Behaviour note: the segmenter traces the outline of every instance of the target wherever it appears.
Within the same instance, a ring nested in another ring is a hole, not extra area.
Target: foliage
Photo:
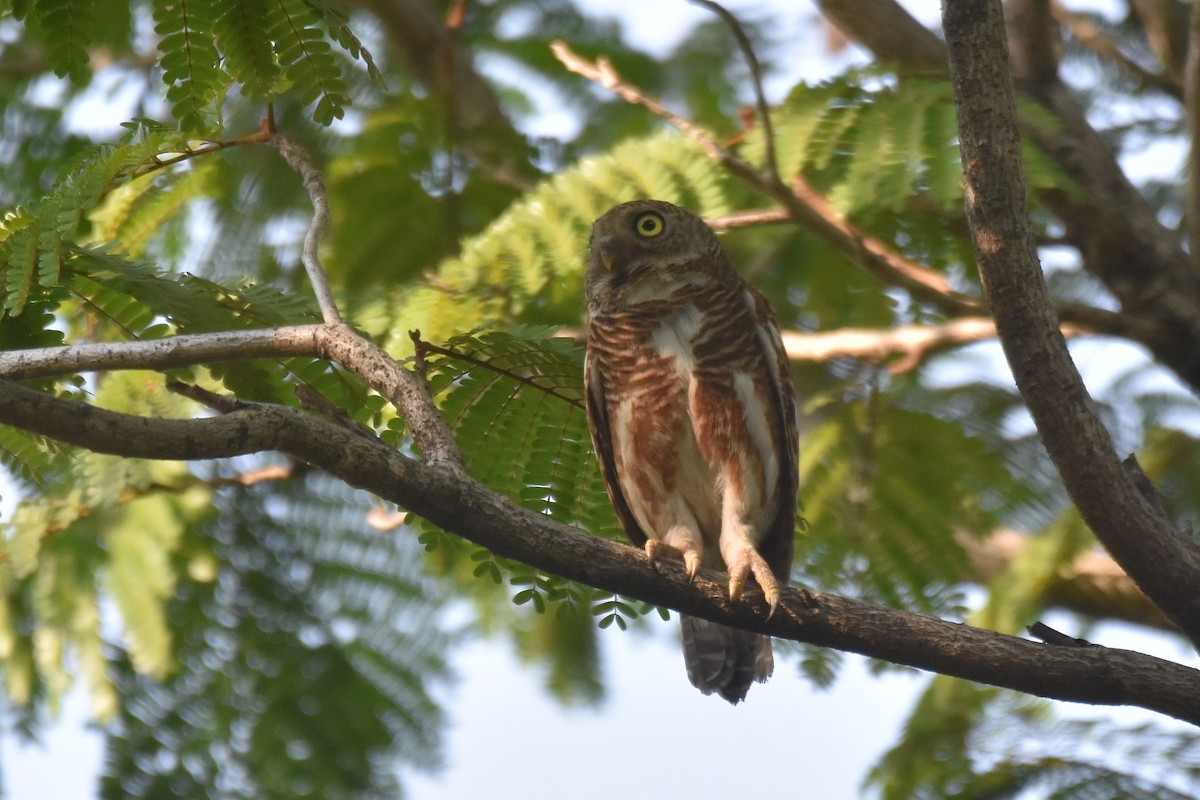
[[[440,595],[413,561],[413,539],[380,535],[362,523],[371,500],[316,474],[278,487],[242,488],[222,494],[203,532],[207,534],[188,569],[196,578],[185,581],[166,608],[179,665],[165,682],[146,674],[134,660],[118,659],[114,666],[116,690],[141,701],[123,704],[109,738],[102,797],[200,796],[220,786],[222,796],[290,798],[307,794],[323,797],[395,797],[398,765],[427,766],[435,759],[439,713],[427,690],[442,673],[445,638],[432,627]],[[267,510],[282,502],[287,511],[281,516]]]
[[[220,123],[220,103],[233,82],[239,84],[248,97],[258,101],[272,99],[285,91],[303,105],[316,101],[312,117],[323,125],[343,116],[348,99],[341,69],[332,54],[330,36],[351,55],[374,64],[337,12],[295,0],[197,2],[154,0],[153,5],[154,31],[159,37],[159,65],[172,115],[185,131],[208,132]],[[92,77],[88,48],[101,43],[118,43],[135,32],[135,18],[128,3],[77,4],[62,0],[15,4],[15,16],[25,22],[32,36],[44,43],[49,64],[55,74],[81,86]]]
[[[0,348],[9,349],[276,326],[318,320],[297,255],[311,211],[297,179],[256,132],[264,115],[314,153],[328,182],[333,221],[322,255],[347,316],[401,359],[415,356],[410,330],[420,329],[422,369],[477,478],[532,510],[605,537],[621,538],[593,458],[581,401],[581,263],[591,221],[610,205],[639,196],[661,197],[714,217],[771,207],[771,200],[731,175],[688,138],[560,68],[545,44],[561,37],[586,56],[607,55],[623,76],[690,116],[751,165],[764,162],[762,127],[731,122],[749,94],[732,39],[715,21],[694,29],[667,55],[643,53],[566,0],[475,3],[449,38],[487,74],[505,115],[470,121],[451,111],[453,88],[423,76],[413,50],[377,21],[324,0],[237,0],[133,3],[3,2],[1,53],[17,77],[0,83]],[[366,528],[370,500],[295,466],[248,460],[210,466],[120,461],[0,427],[0,460],[15,479],[0,550],[0,667],[13,716],[34,732],[78,674],[106,735],[105,796],[393,796],[401,784],[394,766],[436,762],[441,715],[429,691],[446,673],[445,597],[468,597],[472,628],[508,637],[563,702],[596,703],[604,696],[598,629],[633,625],[658,610],[502,559],[420,521],[382,533]],[[1016,397],[985,350],[964,348],[911,365],[844,358],[792,365],[803,396],[801,501],[808,525],[797,531],[797,582],[1013,632],[1045,612],[1047,587],[1094,542],[1067,502]],[[980,292],[967,240],[949,83],[877,67],[796,85],[773,112],[782,178],[802,177],[849,224],[965,292]],[[871,775],[887,797],[1156,796],[1195,792],[1195,736],[1064,720],[993,690],[933,679],[896,745]],[[792,222],[729,231],[724,242],[789,330],[879,329],[945,321],[941,310],[881,283],[825,239]],[[245,399],[335,408],[397,448],[413,449],[402,420],[358,379],[320,360],[236,360],[169,373],[67,374],[30,385],[132,414],[190,416],[199,410],[165,388],[172,378]],[[1136,450],[1179,519],[1197,517],[1196,401],[1140,363],[1102,386],[1100,401],[1123,448]],[[1079,191],[1049,154],[1026,142],[1025,159],[1040,236],[1055,244],[1060,231],[1038,196]],[[537,116],[527,77],[539,76],[587,125],[556,137],[525,135],[511,125]],[[1028,548],[980,588],[965,546],[1004,526],[1027,532]],[[1102,305],[1111,301],[1076,263],[1050,275],[1056,297]],[[86,103],[133,95],[123,130],[90,130],[77,122]],[[834,683],[842,660],[829,650],[780,648],[817,685]],[[1178,119],[1110,132],[1112,139],[1175,132]],[[1081,745],[1090,737],[1130,756],[1110,763]],[[1180,197],[1147,185],[1166,216],[1179,216]],[[764,50],[773,32],[762,20],[748,34]],[[1107,91],[1136,99],[1144,87],[1115,81]],[[1140,763],[1174,764],[1158,784]],[[426,3],[439,19],[450,3]],[[255,483],[268,466],[283,474]]]

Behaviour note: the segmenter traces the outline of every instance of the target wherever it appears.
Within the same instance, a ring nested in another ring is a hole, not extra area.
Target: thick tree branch
[[[1038,196],[1065,225],[1064,241],[1079,250],[1085,268],[1099,277],[1121,302],[1123,313],[1131,319],[1132,336],[1196,390],[1200,388],[1200,275],[1180,246],[1178,235],[1160,222],[1155,209],[1125,176],[1111,148],[1089,122],[1068,87],[1045,73],[1017,77],[1022,94],[1041,104],[1058,122],[1047,125],[1042,112],[1022,118],[1026,133],[1061,166],[1078,187],[1073,191],[1044,190]],[[821,9],[840,29],[901,71],[947,74],[944,42],[909,16],[894,0],[820,0]],[[1188,27],[1171,22],[1163,29],[1158,12],[1178,8],[1179,4],[1148,0],[1138,10],[1154,17],[1153,29],[1161,35]]]
[[[945,75],[947,70],[945,48],[942,41],[893,0],[818,0],[817,4],[824,15],[849,37],[864,44],[882,61],[907,72],[938,75]]]
[[[1043,441],[1080,513],[1107,549],[1147,595],[1194,642],[1200,642],[1200,599],[1194,589],[1200,582],[1200,546],[1176,530],[1152,492],[1141,491],[1124,468],[1069,355],[1052,308],[1029,226],[1013,88],[1009,74],[1002,8],[997,0],[956,0],[943,6],[943,20],[949,49],[964,165],[967,212],[973,235],[978,265],[989,297],[1000,338],[1018,386],[1035,421]]]
[[[1041,83],[1057,80],[1058,72],[1058,53],[1060,42],[1057,21],[1052,17],[1050,0],[1011,0],[1007,7],[1009,34],[1009,53],[1012,60],[1014,74],[1028,76],[1030,80]]]
[[[279,450],[407,509],[502,556],[516,559],[545,571],[685,613],[784,638],[856,652],[902,664],[1056,699],[1098,704],[1136,705],[1200,725],[1200,671],[1141,654],[1103,647],[1061,648],[855,600],[806,590],[785,589],[781,608],[772,617],[758,591],[736,603],[729,600],[723,576],[704,570],[693,583],[680,566],[668,563],[653,569],[640,550],[592,536],[522,508],[453,470],[412,460],[376,440],[293,408],[253,405],[210,419],[169,420],[135,417],[62,400],[0,380],[0,422],[94,450],[127,457],[190,459],[229,457],[267,450]]]
[[[1187,18],[1187,3],[1181,3],[1174,0],[1130,0],[1130,10],[1140,20],[1151,48],[1168,74],[1172,76],[1179,85],[1184,83],[1183,76],[1188,47]]]
[[[236,359],[319,356],[326,334],[322,325],[309,325],[272,329],[178,336],[163,339],[114,343],[86,343],[54,348],[0,352],[0,378],[16,380],[104,370],[138,369],[161,370]],[[940,325],[902,327],[884,330],[850,329],[819,333],[783,332],[784,344],[792,360],[821,362],[840,357],[859,358],[875,362],[898,357],[890,369],[897,372],[917,365],[922,359],[948,348],[996,336],[992,319],[963,318]],[[1114,618],[1175,630],[1112,560],[1094,553],[1070,565],[1047,591],[1047,603],[1093,616]],[[1000,531],[983,541],[964,536],[960,542],[970,559],[971,571],[963,580],[985,583],[1008,567],[1008,563],[1028,544],[1029,536],[1015,531]],[[579,332],[563,331],[578,338]],[[235,482],[250,482],[241,476]],[[1064,325],[1064,334],[1073,333]]]

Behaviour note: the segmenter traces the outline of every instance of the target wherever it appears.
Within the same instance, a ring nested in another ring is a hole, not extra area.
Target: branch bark
[[[1021,120],[1032,141],[1052,156],[1079,188],[1075,191],[1044,191],[1038,196],[1065,225],[1064,241],[1079,250],[1085,268],[1101,279],[1121,303],[1135,338],[1194,389],[1200,390],[1200,276],[1181,247],[1178,234],[1162,224],[1155,209],[1124,174],[1110,146],[1092,126],[1067,87],[1052,74],[1043,71],[1017,76],[1021,94],[1039,103],[1057,122],[1047,125],[1044,114],[1028,115]],[[936,35],[919,24],[893,0],[820,0],[821,10],[844,32],[901,71],[947,75],[946,46]],[[1157,0],[1147,0],[1146,7],[1155,10],[1165,5]]]
[[[205,460],[277,449],[407,509],[502,556],[516,559],[548,572],[688,614],[775,636],[854,652],[898,663],[1056,699],[1108,705],[1135,705],[1200,725],[1200,671],[1142,654],[1103,647],[1069,648],[1057,647],[838,596],[805,590],[785,589],[780,609],[773,616],[756,589],[738,603],[729,600],[723,576],[704,569],[693,583],[680,565],[669,563],[653,568],[640,550],[583,533],[518,506],[451,468],[415,461],[376,440],[296,409],[254,404],[214,418],[191,420],[152,419],[117,413],[56,398],[0,380],[0,422],[100,452],[127,457]]]
[[[1069,355],[1050,301],[1028,222],[1014,94],[1008,66],[1002,9],[998,0],[956,0],[943,6],[943,22],[949,49],[963,158],[967,212],[978,262],[1003,347],[1017,383],[1047,448],[1082,516],[1106,548],[1146,594],[1194,642],[1200,642],[1200,601],[1193,588],[1200,583],[1200,546],[1174,528],[1144,475],[1122,464]]]

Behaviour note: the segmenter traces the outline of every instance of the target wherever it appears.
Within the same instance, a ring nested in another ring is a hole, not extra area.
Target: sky
[[[906,670],[872,677],[863,658],[849,655],[838,680],[829,690],[815,690],[788,659],[779,659],[771,682],[752,688],[746,702],[737,707],[699,693],[686,680],[675,620],[644,632],[601,631],[608,700],[598,708],[562,708],[540,687],[538,674],[519,663],[505,641],[477,639],[451,654],[459,679],[438,691],[448,716],[444,768],[433,774],[407,773],[406,784],[411,800],[446,800],[471,797],[508,798],[552,794],[579,800],[610,800],[614,797],[796,797],[829,800],[858,797],[867,768],[897,739],[906,714],[929,676]],[[0,762],[8,798],[92,799],[102,756],[101,735],[87,729],[86,697],[76,690],[66,697],[60,719],[40,745],[20,745],[13,736],[0,736]],[[797,79],[818,80],[863,53],[852,50],[840,54],[834,64],[825,54],[823,25],[811,3],[792,0],[728,1],[732,12],[775,16],[777,37],[794,43],[788,73],[767,82],[769,100],[777,102]],[[634,43],[661,53],[708,13],[681,0],[585,0],[595,14],[620,18]],[[1151,652],[1176,660],[1193,659],[1170,640],[1121,626],[1102,626],[1093,640]],[[528,123],[531,130],[551,132],[577,122],[557,115],[549,95],[542,116]],[[938,22],[937,2],[913,0],[913,12],[927,25]],[[1078,715],[1110,715],[1110,710],[1073,706]],[[1130,720],[1150,718],[1135,711],[1119,715]]]

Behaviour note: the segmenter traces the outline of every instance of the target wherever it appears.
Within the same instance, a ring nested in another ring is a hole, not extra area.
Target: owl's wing
[[[619,485],[612,445],[612,438],[604,392],[604,382],[590,350],[585,355],[584,384],[590,433],[594,448],[599,457],[599,461],[608,494],[619,519],[633,545],[640,548],[644,546],[648,538],[635,519]]]
[[[778,505],[775,516],[758,549],[778,578],[786,581],[789,576],[792,562],[799,476],[798,471],[798,457],[799,441],[794,394],[788,358],[774,315],[765,297],[752,288],[747,288],[745,295],[756,324],[756,337],[765,357],[774,395],[769,405],[778,413],[775,429],[777,433],[776,450],[780,458]]]

